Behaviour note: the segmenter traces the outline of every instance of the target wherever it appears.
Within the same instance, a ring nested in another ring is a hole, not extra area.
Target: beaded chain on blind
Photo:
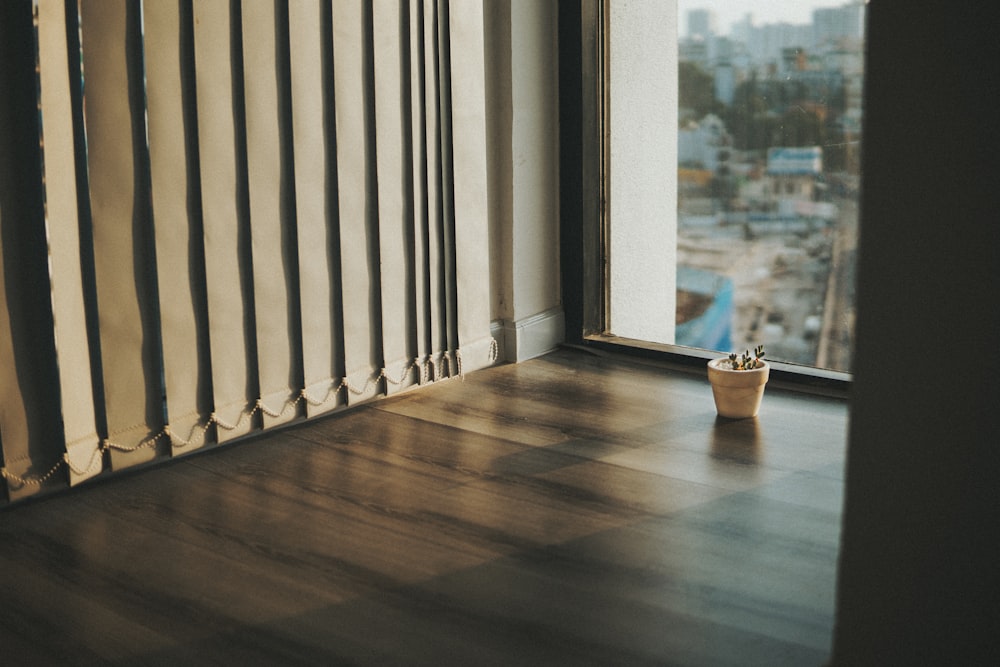
[[[415,359],[407,365],[397,377],[391,377],[386,368],[382,368],[377,375],[368,377],[362,386],[357,386],[344,377],[337,382],[334,378],[322,398],[313,397],[303,388],[279,409],[268,407],[261,398],[244,410],[235,424],[224,422],[214,411],[204,423],[193,426],[186,438],[182,437],[167,424],[157,433],[146,438],[133,447],[115,443],[111,438],[104,438],[91,455],[88,464],[81,469],[74,465],[67,451],[43,473],[35,475],[17,475],[6,467],[0,468],[0,476],[16,487],[39,487],[65,467],[78,475],[90,475],[102,464],[105,453],[110,450],[130,452],[145,448],[155,448],[160,441],[166,440],[175,448],[204,445],[207,431],[214,426],[229,431],[237,430],[260,413],[273,418],[282,418],[290,412],[294,413],[302,402],[315,406],[324,405],[333,397],[345,391],[355,395],[363,395],[373,386],[383,381],[398,387],[415,371],[419,371],[418,382],[422,385],[454,377],[464,378],[461,349],[421,359]],[[496,361],[498,354],[497,340],[491,340],[489,358],[491,363]],[[7,465],[25,460],[26,458],[9,461]]]

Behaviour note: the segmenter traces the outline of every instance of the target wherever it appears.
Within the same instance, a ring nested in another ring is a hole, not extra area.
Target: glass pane
[[[763,343],[770,359],[849,372],[853,345],[854,283],[862,109],[865,2],[831,3],[827,0],[776,2],[737,0],[680,0],[678,4],[678,191],[676,344],[719,351],[751,349]]]

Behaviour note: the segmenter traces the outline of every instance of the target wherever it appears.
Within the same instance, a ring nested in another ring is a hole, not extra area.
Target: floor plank
[[[0,510],[0,647],[23,664],[198,665],[202,664],[711,665],[821,665],[828,653],[832,631],[847,419],[846,402],[769,388],[758,419],[738,422],[716,418],[706,378],[622,359],[565,349],[525,363],[496,367],[128,475],[98,481],[65,494]]]

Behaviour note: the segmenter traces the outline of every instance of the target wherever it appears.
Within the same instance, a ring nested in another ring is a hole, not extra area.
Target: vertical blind
[[[1,107],[0,127],[12,149],[0,163],[0,334],[0,448],[7,501],[116,470],[172,456],[488,365],[496,356],[489,325],[483,6],[466,0],[146,0],[36,0],[5,8],[3,40],[22,47],[3,72],[14,93]]]

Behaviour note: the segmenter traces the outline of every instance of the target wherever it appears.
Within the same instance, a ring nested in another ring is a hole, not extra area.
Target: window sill
[[[580,347],[596,353],[616,353],[651,362],[664,367],[679,371],[707,375],[706,365],[708,360],[719,357],[718,353],[706,350],[651,342],[616,336],[612,334],[594,334],[585,336]],[[768,360],[771,370],[770,384],[779,388],[837,398],[848,399],[853,379],[850,373]]]

